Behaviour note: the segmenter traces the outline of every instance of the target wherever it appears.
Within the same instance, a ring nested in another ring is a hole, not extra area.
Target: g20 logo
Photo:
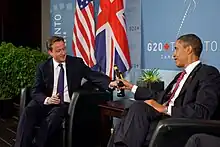
[[[171,42],[167,43],[166,41],[166,43],[158,42],[149,42],[146,47],[148,52],[158,52],[159,51],[160,52],[164,50],[167,51],[171,49],[173,52],[174,48],[174,43],[176,42]]]
[[[159,42],[148,42],[146,46],[146,50],[149,52],[156,52],[169,51],[169,50],[173,52],[175,48],[175,42],[168,42],[170,43],[166,42],[167,43]],[[204,51],[209,52],[215,52],[220,51],[218,48],[218,42],[215,40],[211,41],[207,40],[203,42],[203,47]]]

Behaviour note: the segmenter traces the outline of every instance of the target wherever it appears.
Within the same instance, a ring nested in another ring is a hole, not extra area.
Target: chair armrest
[[[181,118],[168,118],[170,119],[165,119],[160,121],[157,126],[155,131],[153,134],[149,147],[156,147],[173,146],[184,147],[184,146],[187,141],[193,134],[200,133],[205,133],[213,135],[220,136],[220,121],[212,120],[196,120]]]
[[[25,87],[21,89],[20,100],[19,115],[20,117],[21,115],[24,110],[26,106],[31,100],[31,96],[30,91],[31,93],[31,87]]]
[[[27,97],[26,99],[27,95],[27,87],[21,89],[20,101],[19,112],[19,116],[21,116],[22,112],[23,112],[26,105],[26,101]]]
[[[74,111],[76,107],[77,102],[79,98],[80,93],[78,92],[74,92],[72,96],[68,111],[68,117],[69,115],[68,122],[68,128],[66,133],[67,135],[66,134],[67,140],[67,147],[72,147],[72,137],[73,123],[73,119],[75,115],[75,111]]]

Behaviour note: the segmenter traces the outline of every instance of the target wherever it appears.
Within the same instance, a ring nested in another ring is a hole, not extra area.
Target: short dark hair
[[[187,34],[180,36],[177,40],[183,41],[183,42],[187,44],[184,46],[191,46],[193,49],[194,54],[199,57],[200,57],[202,50],[203,47],[201,39],[196,35],[194,34]]]
[[[48,51],[51,50],[52,50],[52,45],[56,42],[63,41],[64,43],[64,38],[60,36],[51,36],[46,42],[46,47]]]

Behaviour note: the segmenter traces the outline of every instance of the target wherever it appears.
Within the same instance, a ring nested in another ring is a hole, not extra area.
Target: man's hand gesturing
[[[48,99],[47,103],[50,104],[60,104],[59,94],[55,94],[57,95],[53,95]]]

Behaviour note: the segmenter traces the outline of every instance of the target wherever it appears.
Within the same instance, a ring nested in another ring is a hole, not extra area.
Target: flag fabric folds
[[[126,27],[124,9],[124,0],[100,0],[99,12],[98,12],[96,28],[96,41],[95,39],[96,46],[95,53],[97,64],[100,67],[101,71],[113,79],[114,75],[114,65],[117,65],[120,71],[124,72],[130,69],[131,65],[130,56],[129,52],[128,41],[126,33]]]
[[[72,48],[74,56],[80,57],[84,60],[85,64],[89,66],[90,67],[94,66],[96,63],[94,51],[95,45],[95,30],[94,11],[94,4],[92,0],[76,0],[75,6],[76,6],[74,18],[73,38],[72,39]]]

